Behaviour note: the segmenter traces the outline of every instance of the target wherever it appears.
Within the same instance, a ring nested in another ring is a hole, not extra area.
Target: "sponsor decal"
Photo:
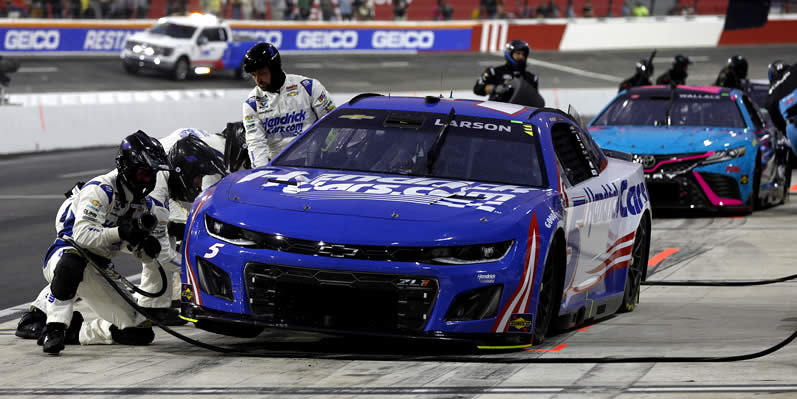
[[[322,93],[317,99],[317,102],[320,104],[324,103],[327,98],[325,94]]]
[[[740,179],[741,184],[748,184],[749,180],[749,179],[748,175],[744,174],[746,175],[742,175]]]
[[[680,93],[679,98],[688,99],[692,99],[715,100],[719,100],[723,97],[717,94],[697,93]],[[730,99],[735,100],[733,97]]]
[[[727,167],[726,165],[725,173],[736,173],[740,172],[740,166],[736,165],[728,165]]]
[[[298,32],[296,39],[296,48],[301,49],[353,49],[357,47],[358,41],[358,33],[354,30],[315,30],[311,31],[303,30]]]
[[[490,284],[495,282],[496,275],[491,273],[492,274],[478,274],[477,276],[477,280],[481,283]]]
[[[291,113],[266,119],[263,124],[267,131],[267,134],[300,133],[303,129],[304,121],[307,117],[305,110],[291,112]]]
[[[297,90],[298,86],[299,85],[292,85],[287,87],[286,86],[286,91],[293,91]]]
[[[308,95],[312,96],[312,87],[313,81],[310,79],[305,79],[300,82],[301,84],[305,89],[308,94]]]
[[[523,128],[525,133],[531,135],[529,136],[534,136],[534,126],[532,125],[527,124],[523,124]]]
[[[428,30],[416,31],[390,31],[378,30],[373,33],[371,46],[376,49],[431,49],[434,45],[435,36],[433,31]]]
[[[460,121],[455,120],[450,122],[450,126],[455,127],[466,128],[478,130],[485,130],[505,132],[511,132],[511,125],[498,125],[491,123],[487,123],[475,121],[462,120]],[[443,126],[443,122],[439,119],[435,119],[435,126]]]
[[[429,286],[430,280],[424,279],[417,279],[399,278],[395,284],[399,286],[410,287],[424,287]]]
[[[259,39],[258,41],[262,41],[270,43],[274,45],[275,47],[280,48],[282,47],[283,35],[281,31],[261,30],[241,30],[235,29],[234,33]]]
[[[374,116],[361,114],[352,114],[348,115],[342,115],[338,117],[342,119],[361,120],[366,119],[371,120],[375,118]]]
[[[507,332],[517,332],[526,333],[531,332],[531,327],[533,323],[534,314],[513,314],[510,316],[510,320],[508,324],[508,328]]]
[[[247,121],[254,120],[255,118],[255,117],[248,115],[243,118]]]
[[[91,199],[90,201],[91,205],[95,205],[93,206],[97,207],[101,206],[100,202],[94,199]]]
[[[181,293],[181,301],[184,302],[192,302],[194,297],[193,288],[190,284],[182,284]]]
[[[552,214],[551,212],[547,218],[546,217],[545,225],[547,228],[551,228],[556,221],[556,216],[552,211]]]
[[[334,108],[335,110],[335,105],[330,102],[328,106],[325,109],[325,111],[329,112],[333,110]]]
[[[293,92],[289,92],[288,91],[287,96],[295,96],[299,93],[296,91],[291,91]]]
[[[629,182],[625,180],[621,183],[617,205],[617,212],[622,217],[626,217],[630,215],[636,215],[640,213],[645,209],[644,205],[649,201],[646,187],[644,182],[629,186]]]
[[[5,36],[4,45],[6,50],[54,50],[59,47],[60,39],[60,32],[57,30],[8,30]]]

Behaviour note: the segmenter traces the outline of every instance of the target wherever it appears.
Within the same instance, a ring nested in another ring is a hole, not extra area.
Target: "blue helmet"
[[[505,45],[504,55],[507,62],[513,69],[525,69],[526,65],[526,60],[528,57],[530,52],[530,48],[527,42],[520,40],[513,40]],[[522,51],[524,54],[524,61],[520,62],[516,61],[512,58],[512,53],[516,51]]]

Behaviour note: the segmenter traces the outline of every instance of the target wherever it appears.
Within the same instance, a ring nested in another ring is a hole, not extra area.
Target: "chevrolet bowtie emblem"
[[[356,248],[347,247],[343,245],[335,244],[331,245],[325,245],[321,246],[318,250],[318,254],[327,256],[344,258],[342,257],[354,257],[360,250]]]

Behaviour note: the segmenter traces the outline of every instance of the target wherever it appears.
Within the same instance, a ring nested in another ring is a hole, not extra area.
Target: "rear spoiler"
[[[612,150],[606,149],[602,149],[603,153],[608,157],[619,159],[624,161],[633,162],[633,155],[630,153]]]

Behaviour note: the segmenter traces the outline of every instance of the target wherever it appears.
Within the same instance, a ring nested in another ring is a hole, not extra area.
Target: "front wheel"
[[[188,77],[189,73],[189,62],[187,58],[181,57],[177,62],[172,72],[172,78],[177,81],[183,81]]]
[[[649,222],[647,216],[643,215],[636,232],[631,254],[631,259],[628,267],[626,280],[622,303],[619,309],[620,313],[632,312],[635,308],[639,301],[641,283],[646,272],[648,262],[649,252],[650,235]]]
[[[543,273],[542,283],[538,297],[533,336],[533,344],[538,345],[544,343],[545,337],[548,332],[551,325],[558,315],[560,307],[562,294],[562,283],[559,275],[561,274],[557,268],[561,265],[557,261],[557,245],[552,245],[548,253]]]
[[[129,74],[135,74],[139,71],[139,67],[136,65],[127,63],[123,63],[124,70]]]

